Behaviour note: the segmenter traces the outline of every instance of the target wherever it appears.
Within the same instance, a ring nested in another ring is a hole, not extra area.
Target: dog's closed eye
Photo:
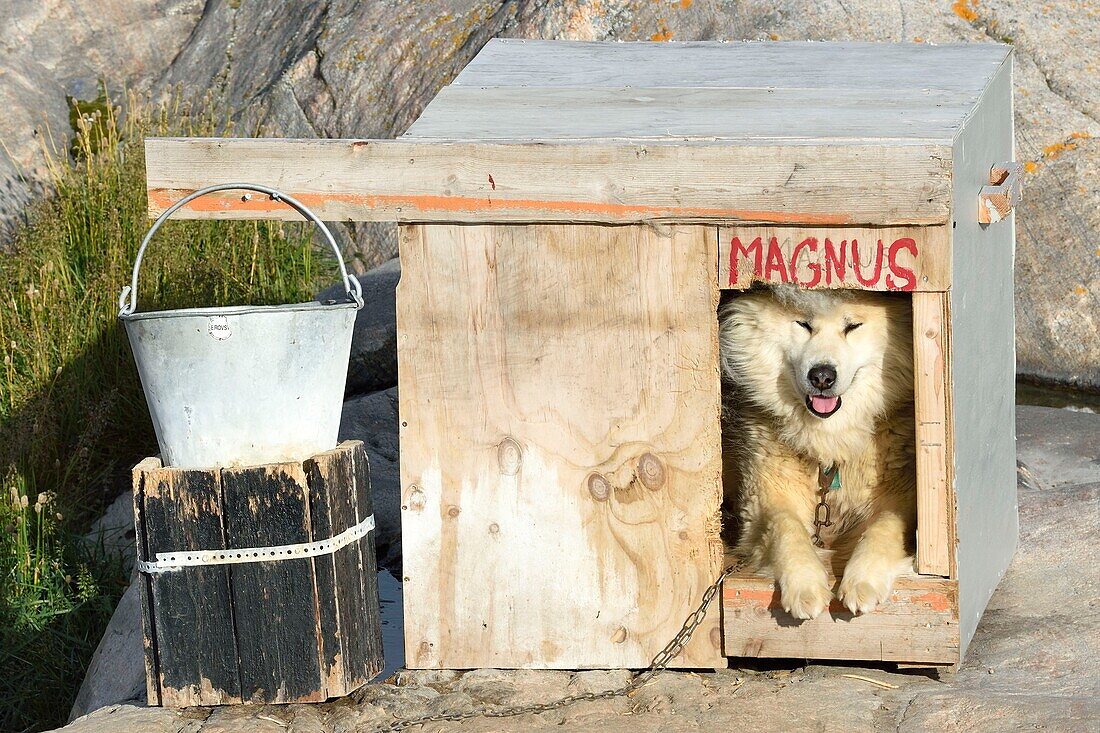
[[[804,321],[796,321],[797,325],[801,326],[803,328],[808,332],[812,334],[813,330],[811,326],[808,322]]]
[[[850,323],[845,326],[844,331],[844,336],[850,333],[862,325],[862,323]]]

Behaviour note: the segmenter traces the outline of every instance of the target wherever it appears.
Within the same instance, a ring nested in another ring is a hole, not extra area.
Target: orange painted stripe
[[[707,218],[815,225],[847,225],[853,223],[852,215],[698,207],[676,207],[579,201],[551,201],[532,199],[498,199],[462,196],[325,193],[290,193],[293,197],[311,209],[323,209],[328,203],[362,207],[366,209],[405,210],[422,213],[448,212],[465,214],[503,212],[548,211],[579,216],[590,215],[608,218]],[[209,213],[234,211],[262,214],[285,210],[285,206],[263,196],[256,196],[245,202],[240,196],[214,194],[192,202],[183,208],[195,212]],[[190,192],[172,189],[150,189],[148,194],[151,211],[162,211]]]
[[[924,604],[933,611],[942,612],[950,610],[952,606],[951,601],[945,594],[930,591],[919,596],[913,597],[909,600],[913,603],[920,603]]]

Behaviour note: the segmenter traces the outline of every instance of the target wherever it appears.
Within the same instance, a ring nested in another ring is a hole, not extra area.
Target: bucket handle
[[[196,190],[173,204],[156,219],[144,238],[136,256],[130,285],[123,287],[119,297],[119,317],[128,316],[136,312],[139,269],[146,249],[151,239],[162,224],[176,211],[193,200],[209,193],[226,190],[247,190],[267,194],[273,200],[287,204],[318,227],[328,242],[336,257],[341,275],[347,289],[347,296],[357,304],[357,308],[362,308],[364,304],[361,287],[357,279],[349,275],[339,249],[331,233],[324,223],[303,204],[292,197],[266,186],[247,183],[230,183],[215,185]]]

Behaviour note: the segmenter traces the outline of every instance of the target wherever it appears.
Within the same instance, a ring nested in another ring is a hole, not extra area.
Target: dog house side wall
[[[985,608],[1016,549],[1018,532],[1015,461],[1015,367],[1013,277],[1015,240],[1013,215],[990,225],[978,224],[978,191],[988,182],[991,165],[1014,159],[1011,71],[1011,56],[998,71],[957,138],[954,151],[953,234],[953,270],[949,304],[952,390],[949,402],[953,422],[955,487],[958,543],[957,560],[960,595],[961,652],[965,651]]]

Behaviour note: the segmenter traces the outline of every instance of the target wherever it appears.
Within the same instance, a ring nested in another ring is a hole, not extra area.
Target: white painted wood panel
[[[1014,214],[996,224],[978,224],[978,203],[981,186],[987,185],[991,165],[1014,159],[1011,72],[1011,61],[1005,61],[955,144],[955,169],[952,291],[949,304],[952,390],[948,401],[953,419],[955,494],[957,506],[957,569],[960,592],[960,641],[964,651],[994,590],[1013,556],[1018,541],[1017,486],[1015,463],[1015,376],[1013,279],[1014,256]]]
[[[866,42],[737,42],[603,43],[507,39],[492,39],[452,83],[459,85],[486,86],[550,86],[584,88],[616,87],[781,88],[884,90],[915,90],[932,89],[980,93],[1009,53],[1009,47],[1001,44],[893,44]]]
[[[454,85],[443,88],[403,137],[417,139],[540,140],[596,138],[690,140],[861,140],[934,141],[949,144],[978,97],[973,93],[924,89],[878,91],[835,89],[739,89],[638,87],[586,89],[558,88],[546,85],[501,88]]]

